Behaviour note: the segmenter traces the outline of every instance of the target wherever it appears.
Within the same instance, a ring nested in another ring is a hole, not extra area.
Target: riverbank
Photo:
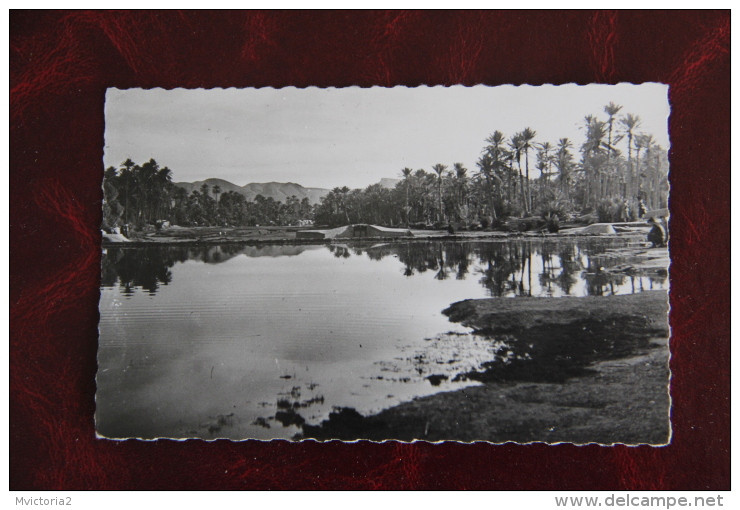
[[[297,232],[302,231],[314,230],[314,227],[282,227],[278,226],[258,227],[188,227],[172,226],[156,231],[152,230],[147,232],[135,231],[125,237],[119,234],[103,234],[102,244],[107,246],[114,245],[187,244],[193,245],[239,243],[251,243],[255,244],[270,243],[278,244],[293,243],[329,243],[331,239],[297,239]],[[592,233],[584,227],[563,228],[560,233],[548,233],[540,231],[511,232],[493,231],[458,231],[453,234],[445,230],[424,230],[410,229],[411,236],[400,238],[419,240],[431,239],[436,240],[469,240],[492,239],[512,237],[535,238],[582,237],[604,237],[609,238],[631,236],[637,238],[645,238],[649,229],[646,223],[615,224],[610,234]],[[384,238],[375,236],[369,239],[378,240]],[[388,239],[398,240],[397,235]]]
[[[487,299],[460,301],[443,311],[451,320],[473,328],[476,334],[505,340],[507,352],[481,367],[480,371],[458,375],[462,380],[479,381],[480,385],[415,399],[366,418],[351,409],[338,410],[319,426],[304,425],[302,437],[323,440],[387,439],[439,441],[443,440],[505,442],[545,442],[653,444],[666,444],[670,436],[669,421],[667,291],[650,291],[637,294],[604,297]]]

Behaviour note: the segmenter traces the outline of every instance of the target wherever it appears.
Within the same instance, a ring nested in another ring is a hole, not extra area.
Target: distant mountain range
[[[239,186],[223,179],[214,178],[210,178],[203,181],[196,181],[191,183],[185,182],[176,182],[175,185],[185,189],[189,195],[194,190],[199,190],[204,183],[208,185],[212,190],[214,186],[219,185],[222,193],[232,191],[242,194],[249,201],[254,201],[255,197],[261,194],[266,198],[270,198],[285,203],[287,198],[294,195],[300,200],[307,198],[312,205],[320,202],[321,198],[328,194],[330,190],[319,188],[307,188],[295,183],[279,183],[275,182],[263,183],[250,183],[244,186]]]
[[[280,183],[276,182],[262,183],[250,183],[243,186],[239,186],[223,179],[213,178],[203,180],[190,183],[186,182],[176,182],[175,185],[184,189],[189,194],[194,190],[199,190],[205,182],[211,189],[218,184],[221,193],[232,191],[242,194],[249,201],[253,201],[258,194],[268,198],[285,203],[288,197],[295,196],[300,200],[307,197],[311,205],[320,203],[322,197],[326,196],[331,190],[320,188],[307,188],[295,183]],[[393,188],[401,180],[397,179],[384,178],[378,183],[385,188]]]

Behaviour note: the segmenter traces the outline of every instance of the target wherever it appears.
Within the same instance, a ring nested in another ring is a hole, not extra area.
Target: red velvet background
[[[729,203],[730,193],[730,12],[623,12],[186,12],[12,11],[10,17],[10,376],[10,489],[352,489],[730,489]],[[315,443],[202,441],[114,442],[94,438],[100,209],[104,123],[103,104],[106,87],[220,87],[478,84],[612,83],[655,81],[671,84],[671,287],[673,442],[665,448],[544,445]]]

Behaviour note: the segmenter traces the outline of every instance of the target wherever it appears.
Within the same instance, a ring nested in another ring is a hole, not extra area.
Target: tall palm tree
[[[211,203],[212,199],[210,195],[210,186],[204,182],[200,188],[200,198],[202,202],[201,208],[206,219],[210,222],[211,214]]]
[[[349,216],[349,210],[347,202],[348,202],[348,196],[351,190],[347,186],[343,186],[340,190],[341,196],[342,206],[344,210],[345,217],[347,224],[351,223]]]
[[[548,142],[544,142],[537,145],[537,149],[541,152],[541,157],[544,171],[542,173],[541,178],[546,184],[549,183],[550,175],[552,168],[552,159],[549,152],[553,149],[553,145]]]
[[[219,225],[221,221],[219,211],[219,194],[221,194],[221,187],[216,183],[212,188],[212,193],[214,196],[215,203],[214,206],[214,218]]]
[[[156,177],[159,171],[159,167],[156,161],[152,158],[147,162],[141,165],[139,172],[139,178],[137,184],[137,188],[140,198],[140,203],[138,207],[139,221],[146,224],[152,221],[152,212],[154,209],[156,198]]]
[[[661,146],[656,143],[651,135],[645,135],[646,151],[645,158],[649,171],[649,192],[647,193],[648,203],[651,209],[655,209],[667,206],[667,175],[661,171],[661,156],[664,152]]]
[[[488,204],[487,208],[491,217],[494,220],[498,218],[495,210],[493,196],[493,187],[492,180],[494,175],[493,168],[493,161],[491,156],[486,150],[476,163],[481,173],[484,177],[486,181]]]
[[[614,150],[614,146],[612,137],[613,125],[615,117],[623,107],[612,102],[611,102],[603,108],[608,117],[608,143],[607,162],[609,163],[611,154]]]
[[[638,199],[641,198],[642,184],[642,180],[641,176],[642,172],[640,161],[640,153],[642,150],[647,148],[647,141],[644,137],[644,134],[636,134],[633,141],[635,149],[635,175],[634,175],[636,183],[635,184],[636,192]]]
[[[496,131],[486,139],[487,145],[484,150],[491,159],[492,167],[491,176],[496,179],[501,187],[503,187],[503,182],[501,178],[498,174],[504,167],[504,161],[506,157],[506,151],[504,143],[505,137],[501,131]],[[490,182],[491,186],[489,190],[491,194],[491,205],[493,202],[492,192],[493,194],[492,182]]]
[[[632,150],[635,130],[639,127],[641,122],[639,116],[629,113],[619,120],[623,130],[623,132],[627,135],[628,143],[628,172],[627,187],[628,199],[631,201],[635,193],[634,186],[634,171],[632,159]]]
[[[130,210],[129,203],[130,185],[132,184],[133,176],[133,169],[137,165],[128,157],[121,165],[121,171],[120,175],[122,180],[124,181],[125,209],[125,220],[126,224],[130,224]]]
[[[608,105],[604,106],[604,112],[608,115],[607,126],[608,124],[607,135],[607,150],[606,171],[607,173],[605,189],[602,190],[602,195],[610,195],[614,192],[611,188],[611,183],[615,180],[617,172],[612,163],[613,156],[615,156],[618,152],[615,146],[620,141],[622,137],[620,136],[613,138],[613,127],[616,116],[621,110],[622,106],[610,101]]]
[[[443,221],[442,194],[442,173],[446,170],[447,166],[442,164],[437,163],[432,168],[437,175],[438,203],[438,221],[441,222]]]
[[[513,157],[517,163],[520,185],[519,191],[523,209],[525,215],[528,215],[528,207],[525,192],[524,176],[522,172],[521,163],[521,156],[523,148],[523,142],[522,133],[516,133],[511,138],[509,142],[509,147],[511,148]]]
[[[606,135],[606,123],[598,120],[592,115],[585,116],[586,128],[586,139],[581,148],[583,155],[583,169],[586,181],[585,186],[586,197],[585,198],[585,204],[590,204],[592,200],[597,200],[600,198],[603,160],[602,158],[603,150],[603,140]]]
[[[661,162],[660,155],[662,148],[657,144],[652,135],[645,133],[643,141],[645,145],[645,161],[647,169],[648,191],[645,193],[648,199],[647,202],[652,205],[652,208],[660,208],[660,182],[661,178],[660,169]]]
[[[532,198],[530,184],[528,158],[528,152],[534,146],[532,142],[536,135],[536,132],[528,127],[521,132],[522,140],[522,148],[525,154],[526,174],[526,183],[527,205],[528,205],[527,212],[530,213],[532,209]]]
[[[643,178],[647,178],[647,172],[650,164],[649,159],[650,155],[650,151],[655,142],[652,135],[643,133],[635,136],[636,160],[637,193],[640,199],[645,198],[643,195]],[[641,168],[640,159],[640,150],[645,149],[645,171]]]
[[[159,219],[164,219],[164,215],[170,211],[172,206],[171,200],[172,186],[172,170],[165,166],[160,168],[156,177],[158,192],[158,217],[162,217]]]
[[[409,218],[410,207],[409,204],[409,190],[410,178],[413,171],[410,167],[406,167],[401,170],[404,179],[406,195],[405,200],[406,226],[408,228],[410,223]]]
[[[464,221],[467,227],[468,220],[467,215],[467,170],[462,163],[457,162],[452,165],[455,173],[456,195],[455,193],[456,210],[459,216],[464,216]]]
[[[562,191],[569,200],[570,194],[570,171],[572,163],[572,156],[569,150],[572,148],[572,144],[568,138],[561,138],[558,142],[556,160],[556,164],[559,174],[559,179]]]

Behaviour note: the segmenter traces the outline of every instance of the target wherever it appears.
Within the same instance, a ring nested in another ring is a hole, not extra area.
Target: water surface
[[[467,298],[535,296],[548,297],[622,294],[667,287],[666,278],[606,276],[598,268],[621,262],[604,251],[625,242],[556,240],[550,241],[407,242],[345,245],[164,247],[108,248],[103,255],[97,408],[96,419],[99,433],[107,437],[268,439],[294,437],[304,420],[315,425],[335,407],[352,407],[363,413],[374,412],[414,397],[477,383],[452,379],[510,351],[501,342],[470,335],[468,329],[450,322],[439,312],[454,302]]]

